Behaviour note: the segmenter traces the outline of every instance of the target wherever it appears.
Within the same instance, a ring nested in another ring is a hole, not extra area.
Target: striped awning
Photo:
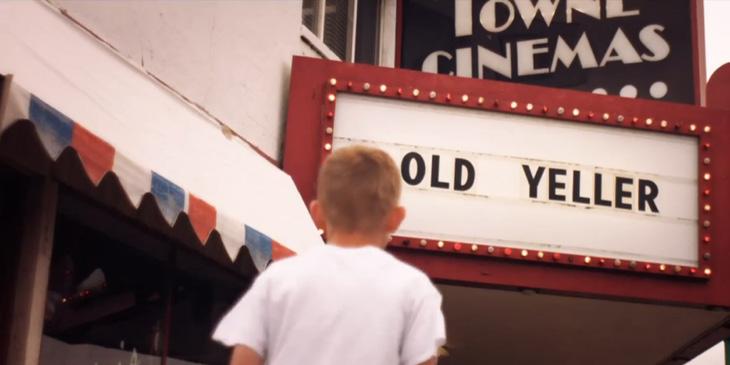
[[[294,254],[295,250],[284,242],[278,242],[269,234],[233,215],[229,215],[217,208],[215,202],[208,201],[185,188],[184,182],[180,183],[172,176],[166,176],[156,171],[155,166],[147,166],[144,161],[132,160],[120,149],[89,130],[85,126],[17,84],[11,83],[3,95],[5,106],[0,123],[0,138],[7,138],[6,132],[23,123],[31,123],[44,149],[51,161],[57,161],[65,151],[70,150],[77,154],[87,178],[96,187],[106,178],[113,176],[118,180],[128,200],[135,208],[139,207],[145,195],[151,194],[167,224],[172,227],[182,214],[187,216],[200,245],[206,245],[213,232],[217,232],[231,261],[235,260],[241,247],[246,246],[257,269],[261,270],[271,261]],[[210,184],[227,184],[229,188],[236,185],[236,181],[218,181],[215,176],[210,176]],[[285,207],[290,203],[297,207],[302,202],[285,202],[279,206]],[[291,198],[293,194],[282,194],[281,198]],[[259,209],[254,204],[249,209]],[[303,214],[300,219],[309,220]],[[282,224],[282,229],[287,229],[286,224]],[[272,190],[272,196],[277,196],[276,192]],[[164,140],[159,143],[170,143]],[[18,149],[17,154],[23,153]]]

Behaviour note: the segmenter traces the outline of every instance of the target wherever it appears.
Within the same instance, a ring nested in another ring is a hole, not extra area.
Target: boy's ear
[[[325,230],[326,228],[326,221],[322,207],[320,203],[315,199],[310,202],[309,206],[309,210],[313,220],[317,228]]]
[[[399,227],[404,219],[406,215],[406,211],[405,207],[401,206],[397,206],[397,207],[393,209],[386,222],[386,231],[389,233],[395,232]]]

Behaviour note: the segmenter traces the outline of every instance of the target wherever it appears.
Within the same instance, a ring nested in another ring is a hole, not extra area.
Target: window
[[[134,252],[123,245],[59,217],[51,262],[40,364],[68,363],[76,359],[85,358],[91,363],[107,364],[144,362],[158,365],[163,354],[166,277],[164,262]]]
[[[362,63],[377,64],[378,60],[380,15],[381,11],[381,0],[303,0],[302,23],[317,38],[340,60]]]
[[[64,364],[224,365],[229,361],[229,349],[213,341],[210,337],[217,322],[234,303],[244,290],[248,282],[219,269],[197,253],[180,247],[175,243],[159,246],[118,241],[105,233],[86,226],[59,214],[57,220],[50,272],[40,360],[39,365]]]

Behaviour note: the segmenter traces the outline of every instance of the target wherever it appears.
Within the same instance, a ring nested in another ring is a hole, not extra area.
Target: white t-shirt
[[[324,245],[309,252],[274,263],[257,278],[251,288],[223,319],[213,334],[213,338],[229,346],[240,344],[246,345],[265,358],[268,365],[359,365],[416,365],[436,355],[439,347],[445,343],[445,326],[441,306],[441,295],[423,272],[400,261],[385,251],[376,247],[344,248],[332,245]]]

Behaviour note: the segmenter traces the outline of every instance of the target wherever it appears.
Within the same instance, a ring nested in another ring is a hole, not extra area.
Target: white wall
[[[300,38],[301,0],[193,1],[112,1],[54,0],[54,4],[63,9],[73,18],[119,51],[122,55],[150,72],[191,101],[199,105],[270,156],[278,159],[282,137],[288,91],[289,74],[292,55],[304,52]]]
[[[274,158],[279,158],[283,134],[291,57],[296,54],[317,57],[321,54],[301,39],[301,0],[191,1],[161,1],[145,2],[130,0],[104,1],[69,0],[50,0],[57,6],[66,10],[68,14],[118,50],[123,56],[154,74],[170,86],[226,124],[236,132]],[[705,0],[707,72],[708,78],[716,68],[730,60],[730,47],[725,47],[722,39],[730,33],[725,17],[730,13],[730,0]],[[390,0],[386,9],[395,8]]]
[[[163,88],[146,74],[123,60],[54,10],[38,1],[0,1],[0,74],[13,74],[13,81],[55,107],[116,148],[114,169],[134,204],[138,204],[142,194],[150,189],[150,171],[154,171],[176,183],[185,190],[215,206],[218,214],[217,227],[231,256],[235,257],[244,240],[243,223],[253,227],[296,252],[321,244],[321,240],[290,177],[255,153],[247,144],[228,135],[218,123],[192,109],[189,105]],[[28,109],[17,99],[20,110]]]
[[[730,49],[727,38],[730,36],[730,25],[727,20],[730,15],[730,1],[726,0],[704,0],[704,4],[705,12],[704,12],[706,51],[706,70],[708,80],[715,70],[724,64],[730,62]]]
[[[685,364],[688,365],[726,365],[725,360],[725,350],[724,343],[720,342],[695,358]]]

